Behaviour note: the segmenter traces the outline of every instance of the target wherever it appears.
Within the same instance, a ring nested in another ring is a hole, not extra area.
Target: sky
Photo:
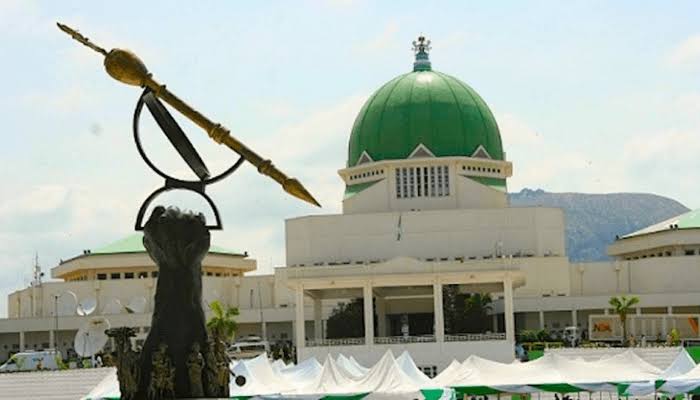
[[[102,56],[75,42],[55,27],[57,20],[70,25],[105,48],[127,48],[138,54],[158,80],[212,119],[230,128],[235,136],[305,185],[324,206],[319,210],[285,194],[279,186],[247,164],[229,178],[206,189],[220,209],[225,229],[213,234],[213,244],[250,253],[264,274],[284,264],[284,219],[306,215],[340,212],[344,186],[336,171],[345,165],[348,137],[355,117],[365,100],[386,81],[413,68],[411,42],[421,33],[432,39],[432,68],[460,78],[480,93],[497,117],[507,158],[515,164],[508,191],[534,187],[554,192],[645,192],[674,198],[690,208],[700,207],[700,185],[696,185],[700,159],[700,1],[592,1],[404,2],[350,0],[241,2],[227,1],[123,1],[115,2],[0,0],[0,139],[0,316],[6,315],[6,296],[29,283],[35,253],[46,273],[60,261],[132,234],[136,213],[143,200],[164,182],[145,165],[136,152],[131,129],[133,109],[141,91],[112,80],[103,70]],[[143,144],[158,166],[186,178],[188,170],[149,119],[144,120]],[[221,171],[236,160],[235,153],[212,142],[198,127],[178,119],[212,171]],[[156,201],[212,214],[199,198],[172,192]]]

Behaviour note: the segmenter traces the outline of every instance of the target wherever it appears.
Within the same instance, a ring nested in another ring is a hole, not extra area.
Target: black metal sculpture
[[[136,105],[133,121],[133,131],[135,143],[140,156],[153,171],[165,179],[164,186],[154,191],[142,204],[138,212],[135,225],[135,230],[143,230],[143,221],[144,215],[152,201],[159,195],[170,190],[178,189],[191,191],[198,194],[204,198],[212,209],[215,219],[215,223],[207,228],[217,231],[223,227],[218,209],[213,201],[205,192],[206,186],[222,180],[237,170],[245,160],[242,156],[230,167],[218,175],[211,178],[208,168],[190,141],[175,120],[149,88],[143,92]],[[182,158],[200,180],[183,180],[170,176],[157,167],[146,154],[141,142],[139,125],[144,103],[158,125]]]
[[[121,49],[104,50],[72,28],[59,23],[58,27],[79,42],[104,56],[104,63],[107,73],[118,81],[144,88],[135,108],[133,123],[134,138],[138,152],[151,169],[165,179],[165,184],[146,198],[137,214],[135,229],[144,231],[144,246],[159,270],[151,328],[140,355],[131,349],[131,338],[135,332],[130,328],[119,328],[108,333],[117,340],[117,364],[122,398],[130,400],[205,397],[228,397],[231,373],[225,344],[208,337],[202,307],[202,261],[209,250],[211,229],[223,229],[219,212],[213,201],[205,192],[206,186],[227,177],[239,168],[244,161],[250,162],[259,172],[279,183],[286,192],[311,204],[321,206],[300,182],[284,173],[233,136],[227,128],[210,120],[155,80],[142,61],[130,51]],[[194,180],[178,179],[163,172],[148,158],[141,143],[139,124],[144,104],[179,154],[198,178]],[[219,175],[212,177],[206,165],[182,130],[160,100],[167,103],[201,128],[216,142],[224,145],[238,154],[239,158],[233,165]],[[147,223],[143,223],[144,216],[151,203],[159,194],[174,189],[189,190],[202,196],[213,210],[215,222],[208,226],[203,215],[180,211],[176,208],[155,207]],[[239,386],[246,384],[243,376],[235,376],[235,383]]]

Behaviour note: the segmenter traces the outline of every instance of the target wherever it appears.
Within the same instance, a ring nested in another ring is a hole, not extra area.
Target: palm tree
[[[627,316],[629,312],[633,306],[639,303],[639,298],[635,296],[623,296],[611,297],[609,303],[613,308],[614,312],[619,316],[622,329],[622,336],[623,334],[622,342],[625,346],[628,342],[627,331]]]
[[[482,333],[487,330],[488,322],[488,314],[493,308],[491,295],[487,293],[484,294],[480,293],[472,293],[465,301],[465,312],[467,328],[467,331],[471,333]]]
[[[237,324],[234,317],[239,315],[239,310],[235,307],[224,307],[218,300],[210,302],[209,307],[213,314],[207,323],[207,327],[211,335],[215,340],[222,341],[226,343],[230,341],[233,337],[237,328]]]

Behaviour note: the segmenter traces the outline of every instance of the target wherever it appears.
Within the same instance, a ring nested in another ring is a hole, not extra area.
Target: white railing
[[[424,336],[401,336],[379,337],[374,337],[374,344],[393,344],[416,343],[431,343],[437,341],[433,335],[426,335]]]
[[[378,337],[374,337],[374,344],[381,345],[388,345],[414,343],[435,343],[436,339],[434,335],[424,335],[422,336],[400,336]],[[497,340],[506,340],[506,333],[486,333],[484,334],[469,334],[445,335],[444,342],[488,341]],[[365,338],[342,338],[340,339],[314,339],[306,341],[306,347],[312,347],[348,346],[365,345]]]
[[[481,341],[502,340],[506,339],[506,333],[485,333],[483,334],[465,334],[449,335],[445,335],[445,342],[451,342],[474,341]]]
[[[306,347],[313,347],[336,346],[343,346],[364,345],[365,341],[364,337],[360,338],[352,338],[330,339],[322,339],[306,340]]]

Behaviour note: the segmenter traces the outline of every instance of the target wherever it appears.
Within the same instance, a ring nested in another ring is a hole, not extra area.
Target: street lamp
[[[65,295],[69,295],[73,300],[74,305],[72,305],[72,312],[75,313],[77,305],[77,296],[71,291],[65,291],[63,292],[58,292],[53,294],[54,302],[54,326],[53,343],[52,343],[54,350],[57,350],[57,338],[59,325],[58,305],[59,298]]]

